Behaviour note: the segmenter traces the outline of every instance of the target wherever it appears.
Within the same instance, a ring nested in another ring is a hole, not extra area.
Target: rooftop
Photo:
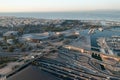
[[[37,33],[25,34],[21,37],[24,39],[40,39],[38,40],[43,39],[44,39],[49,37],[49,33],[47,32],[43,33]]]

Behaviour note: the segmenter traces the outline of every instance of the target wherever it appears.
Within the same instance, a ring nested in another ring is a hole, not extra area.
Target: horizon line
[[[120,10],[116,9],[100,9],[96,10],[87,10],[75,11],[12,11],[6,12],[8,11],[3,12],[5,11],[0,12],[1,13],[35,13],[33,12],[38,13],[51,13],[56,12],[54,13],[61,12],[88,12],[101,11],[120,11]]]

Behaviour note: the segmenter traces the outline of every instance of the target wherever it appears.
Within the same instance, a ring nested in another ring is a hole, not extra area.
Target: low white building
[[[51,35],[47,32],[43,33],[37,33],[25,34],[22,36],[22,40],[34,43],[39,43],[44,40],[49,38],[50,36]]]
[[[11,36],[18,36],[18,31],[9,31],[5,33],[2,35],[8,37]]]
[[[13,39],[9,39],[8,38],[7,43],[13,45],[11,44],[15,44],[14,43]]]

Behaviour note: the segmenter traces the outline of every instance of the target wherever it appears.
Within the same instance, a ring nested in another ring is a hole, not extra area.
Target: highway
[[[45,68],[49,69],[53,71],[52,74],[54,71],[54,75],[56,72],[56,74],[61,73],[59,74],[63,74],[69,77],[73,77],[75,79],[80,78],[84,76],[84,78],[88,79],[92,78],[92,76],[95,76],[100,77],[105,79],[106,77],[105,76],[96,74],[97,73],[89,69],[87,69],[87,68],[83,66],[79,66],[76,64],[75,63],[78,61],[69,56],[64,54],[65,53],[59,53],[63,55],[62,56],[64,55],[65,57],[63,58],[69,59],[71,61],[71,59],[74,63],[73,65],[72,61],[71,64],[66,61],[65,63],[55,60],[47,59],[40,59],[35,62],[37,63],[40,68],[41,66],[41,69]],[[90,76],[88,76],[89,74]]]
[[[72,79],[73,80],[74,79],[78,79],[82,80],[83,77],[83,80],[86,78],[88,79],[90,77],[86,77],[88,76],[84,74],[83,76],[83,74],[79,72],[79,69],[75,69],[70,67],[71,65],[66,64],[68,65],[64,64],[59,63],[61,62],[52,61],[52,62],[51,64],[51,60],[49,64],[49,60],[43,61],[42,59],[41,63],[39,60],[39,64],[40,68],[43,68],[41,69],[45,68],[49,70],[52,70],[54,72],[51,72],[58,75],[61,74],[61,76]],[[56,63],[58,64],[53,64]]]
[[[78,80],[77,79],[81,78],[85,79],[83,78],[89,79],[93,77],[91,76],[94,76],[99,77],[104,79],[113,78],[113,77],[118,79],[120,78],[119,76],[111,75],[99,69],[93,65],[92,61],[96,59],[94,59],[92,58],[86,54],[84,55],[79,53],[78,55],[78,53],[66,50],[59,50],[59,55],[60,53],[59,57],[64,60],[66,60],[66,62],[61,62],[57,60],[55,60],[44,58],[38,59],[35,61],[40,68],[41,69],[57,75],[61,76],[65,78],[68,77],[66,78],[71,78],[72,80],[74,79]],[[96,71],[90,69],[85,67],[86,66],[79,65],[81,61],[77,59],[80,57],[78,56],[86,57],[87,59],[87,64],[88,64],[96,70]],[[98,61],[97,59],[98,63],[100,62],[100,64],[104,63],[102,61]],[[72,55],[72,56],[70,55],[71,53]]]
[[[116,65],[112,65],[109,63],[104,62],[93,58],[91,58],[91,56],[84,54],[80,54],[79,52],[79,54],[72,51],[67,52],[69,51],[67,50],[68,51],[63,52],[65,51],[61,52],[65,54],[64,55],[70,57],[72,59],[77,59],[75,60],[79,62],[79,60],[76,60],[78,59],[74,57],[74,58],[67,54],[68,52],[70,55],[70,53],[73,54],[77,54],[77,58],[79,56],[83,56],[88,58],[88,61],[87,61],[89,65],[93,67],[94,69],[100,73],[101,73],[107,76],[116,78],[120,79],[120,76],[109,74],[97,68],[93,63],[93,61],[95,61],[99,63],[100,64],[105,64],[113,66],[114,66]],[[97,75],[99,75],[98,72]],[[72,52],[73,53],[71,53],[71,52]],[[65,53],[65,52],[66,52],[66,53]]]

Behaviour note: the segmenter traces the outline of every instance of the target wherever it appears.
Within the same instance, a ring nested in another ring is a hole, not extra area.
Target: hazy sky
[[[50,12],[55,11],[83,11],[92,10],[111,9],[120,10],[120,0],[0,0],[0,12],[34,12],[32,11],[39,12],[47,12],[52,11]]]

